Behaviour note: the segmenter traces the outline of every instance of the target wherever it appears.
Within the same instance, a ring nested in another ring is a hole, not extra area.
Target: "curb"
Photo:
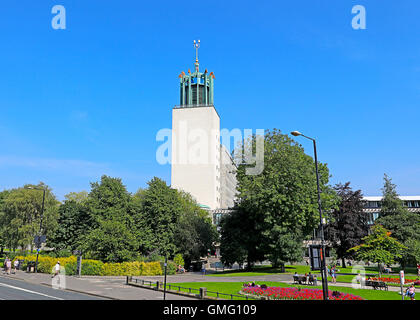
[[[195,294],[189,294],[181,291],[169,290],[167,288],[166,293],[167,293],[179,295],[197,299],[198,300],[202,300]],[[153,287],[151,287],[147,285],[143,285],[131,283],[129,283],[125,285],[127,285],[135,287],[157,291],[164,292],[164,290],[162,289],[157,289]]]
[[[61,290],[73,292],[88,295],[98,297],[106,299],[115,300],[121,300],[121,299],[110,297],[102,295],[91,293],[84,291],[77,290],[73,289],[69,289],[67,288],[65,289],[59,289]],[[41,283],[39,284],[49,287],[53,288],[52,287],[52,285],[45,283]]]

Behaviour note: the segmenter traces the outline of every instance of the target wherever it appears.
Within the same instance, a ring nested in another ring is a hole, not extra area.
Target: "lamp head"
[[[303,134],[298,131],[294,131],[290,133],[294,136],[299,136]]]

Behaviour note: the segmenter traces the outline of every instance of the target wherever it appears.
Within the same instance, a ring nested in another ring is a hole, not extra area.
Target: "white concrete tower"
[[[172,153],[171,176],[171,187],[190,193],[202,207],[212,210],[221,207],[220,162],[220,118],[214,106],[213,97],[214,72],[208,73],[206,69],[202,74],[199,70],[198,51],[200,40],[194,42],[196,53],[195,72],[188,71],[188,75],[183,72],[179,75],[180,81],[180,105],[173,108],[172,113]]]

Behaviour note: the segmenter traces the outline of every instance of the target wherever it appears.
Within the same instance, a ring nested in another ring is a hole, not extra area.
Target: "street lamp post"
[[[167,278],[166,280],[167,276],[167,253],[165,256],[164,271],[164,295],[163,300],[166,300],[166,284]]]
[[[36,243],[37,249],[37,254],[35,268],[35,273],[37,273],[38,262],[39,256],[39,251],[41,244],[41,235],[43,218],[44,206],[46,190],[46,188],[39,188],[31,187],[27,187],[27,189],[42,190],[43,192],[43,197],[41,210],[40,221],[38,236],[38,242]]]
[[[302,136],[308,139],[313,141],[314,153],[315,162],[316,176],[317,188],[318,200],[318,204],[320,219],[320,227],[321,249],[320,255],[321,259],[321,273],[323,292],[323,299],[328,301],[328,282],[326,269],[325,256],[325,252],[324,233],[322,213],[321,202],[320,191],[319,180],[318,163],[317,158],[316,143],[315,139],[304,135],[298,131],[294,131],[290,133],[294,136]]]

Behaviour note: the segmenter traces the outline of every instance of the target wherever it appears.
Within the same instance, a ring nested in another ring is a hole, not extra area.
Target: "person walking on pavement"
[[[11,260],[9,259],[7,259],[6,266],[7,270],[7,274],[10,275],[11,271]]]
[[[336,266],[333,266],[331,270],[332,283],[336,283]]]
[[[60,269],[60,263],[58,260],[57,263],[54,268],[54,275],[51,277],[53,278],[58,275],[59,275]]]
[[[410,297],[411,300],[415,300],[415,289],[414,285],[410,285],[410,287],[406,290],[406,294],[405,295]]]
[[[15,275],[18,268],[19,264],[19,260],[17,259],[15,259],[14,264],[14,273]]]
[[[6,255],[6,257],[3,264],[3,273],[6,274],[7,272],[7,262],[8,258]]]

